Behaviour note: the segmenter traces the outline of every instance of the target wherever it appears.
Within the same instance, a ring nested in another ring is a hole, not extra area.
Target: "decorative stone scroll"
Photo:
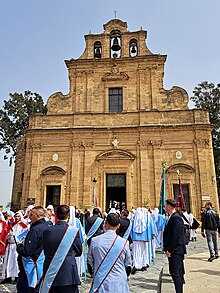
[[[41,149],[42,147],[42,143],[40,142],[32,142],[28,144],[28,148],[31,149],[31,148],[34,149]]]
[[[182,88],[180,87],[175,86],[171,88],[173,89],[167,90],[163,89],[159,92],[166,95],[164,96],[166,97],[162,98],[162,107],[160,107],[164,110],[168,110],[170,109],[175,110],[188,109],[188,102],[189,100],[187,92]]]
[[[92,141],[81,141],[77,142],[74,142],[70,144],[71,147],[75,147],[75,148],[79,147],[77,148],[86,147],[92,147],[96,144]]]
[[[164,141],[162,140],[150,140],[144,141],[140,140],[136,142],[138,143],[136,144],[143,146],[161,146],[159,147],[163,146]]]
[[[129,78],[129,76],[124,72],[119,72],[119,70],[116,64],[113,64],[113,68],[112,66],[111,72],[106,73],[102,78],[102,81],[107,81],[124,80],[128,80]]]
[[[48,98],[47,105],[48,114],[61,113],[66,113],[70,112],[70,105],[71,107],[70,101],[70,97],[68,93],[68,95],[64,95],[60,92],[57,92],[53,94]]]

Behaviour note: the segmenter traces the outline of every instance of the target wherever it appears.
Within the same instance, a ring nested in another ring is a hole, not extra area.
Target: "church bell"
[[[114,51],[118,51],[122,48],[121,47],[119,44],[118,39],[116,36],[113,40],[113,45],[111,47],[112,50]]]
[[[134,54],[136,53],[136,50],[135,45],[132,45],[131,49],[131,53]]]
[[[100,59],[101,57],[101,51],[99,47],[95,49],[95,55],[94,53],[95,58]]]

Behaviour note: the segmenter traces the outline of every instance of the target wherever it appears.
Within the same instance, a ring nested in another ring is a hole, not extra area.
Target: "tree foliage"
[[[25,134],[25,132],[29,125],[29,120],[30,116],[37,113],[41,113],[46,114],[46,106],[42,98],[39,94],[29,91],[25,91],[24,94],[15,92],[9,94],[10,97],[8,101],[4,100],[3,106],[0,110],[0,149],[5,151],[4,159],[9,159],[9,165],[11,165],[16,155],[16,145],[17,139]]]
[[[194,96],[190,99],[195,103],[195,107],[203,109],[209,112],[210,123],[211,123],[213,127],[212,136],[213,148],[215,164],[216,174],[218,189],[219,197],[220,195],[220,84],[215,85],[206,81],[205,81],[199,84],[195,87],[193,92]]]

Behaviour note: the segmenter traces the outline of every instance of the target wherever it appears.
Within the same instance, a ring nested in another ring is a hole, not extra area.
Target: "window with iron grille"
[[[122,101],[123,103],[122,96],[122,88],[109,88],[109,112],[122,112]]]

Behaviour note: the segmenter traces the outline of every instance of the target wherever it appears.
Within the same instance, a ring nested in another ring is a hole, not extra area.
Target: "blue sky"
[[[80,1],[68,0],[7,0],[0,3],[0,107],[2,107],[4,99],[8,100],[10,92],[23,92],[27,89],[42,95],[45,101],[53,93],[57,91],[68,92],[68,83],[67,70],[63,60],[73,58],[78,58],[85,49],[84,35],[90,30],[94,33],[100,33],[104,30],[102,25],[114,17],[114,10],[118,11],[116,17],[128,22],[129,30],[138,30],[141,26],[148,31],[147,45],[153,53],[167,54],[168,56],[165,68],[164,87],[168,89],[174,85],[178,85],[186,89],[191,97],[193,88],[202,81],[206,80],[216,83],[220,83],[220,41],[219,37],[220,21],[219,13],[220,9],[220,0],[138,0],[134,1],[116,0],[107,1],[103,0],[84,0]],[[0,204],[5,204],[10,200],[13,170],[7,166],[7,162],[2,160],[4,154],[0,153]]]

